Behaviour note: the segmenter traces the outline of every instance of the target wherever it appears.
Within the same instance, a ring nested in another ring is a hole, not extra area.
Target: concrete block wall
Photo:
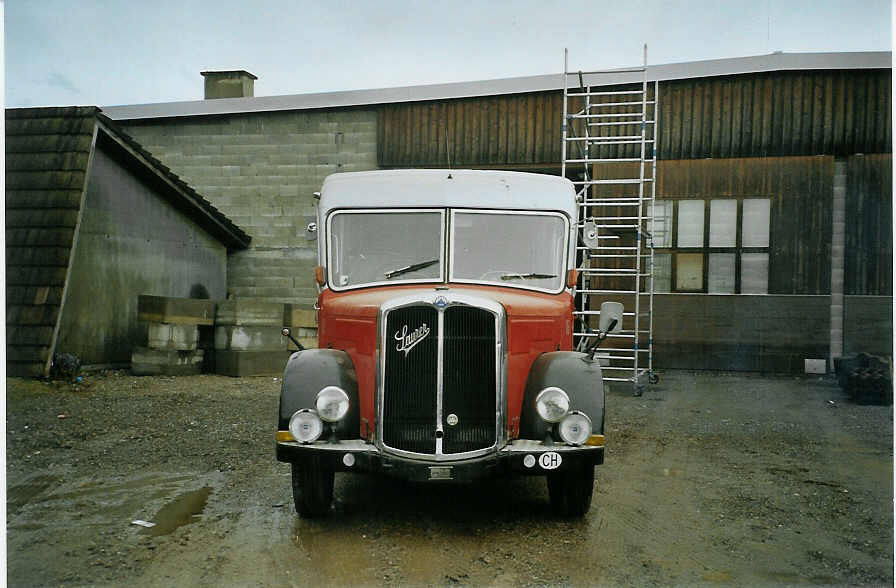
[[[310,306],[316,297],[313,269],[316,264],[316,242],[307,238],[305,227],[316,211],[313,193],[320,190],[324,178],[331,173],[376,169],[376,110],[359,108],[336,111],[295,111],[126,122],[121,122],[128,133],[226,215],[253,237],[249,250],[230,254],[228,261],[228,295]]]

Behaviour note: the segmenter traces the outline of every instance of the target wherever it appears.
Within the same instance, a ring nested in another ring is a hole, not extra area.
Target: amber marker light
[[[568,271],[567,282],[567,288],[573,288],[576,286],[578,275],[578,269],[572,269]]]
[[[325,270],[324,266],[315,266],[315,279],[318,285],[322,287],[325,283]]]
[[[276,436],[276,442],[285,442],[296,441],[292,434],[288,431],[277,431]]]
[[[596,446],[603,447],[605,444],[605,436],[600,434],[591,435],[585,443],[585,445],[592,446]]]

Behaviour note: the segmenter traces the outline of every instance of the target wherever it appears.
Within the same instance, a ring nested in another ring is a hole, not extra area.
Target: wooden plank
[[[822,127],[822,133],[821,152],[825,154],[834,154],[833,144],[834,140],[834,118],[835,114],[833,93],[834,91],[834,81],[832,77],[828,75],[823,77],[823,113],[819,122]]]
[[[546,153],[545,146],[546,138],[544,124],[545,113],[544,94],[533,94],[531,97],[533,104],[533,138],[531,156],[531,161],[540,162],[544,162]]]
[[[65,283],[66,271],[67,267],[47,266],[20,266],[7,264],[6,269],[6,284],[14,286],[61,286]]]
[[[24,345],[28,346],[37,345],[47,345],[52,337],[53,330],[52,326],[9,325],[7,328],[7,348]]]
[[[18,363],[30,363],[41,364],[48,359],[49,347],[40,345],[13,345],[7,347],[7,361]]]
[[[792,88],[792,97],[789,104],[789,108],[791,112],[791,127],[789,136],[784,138],[782,155],[785,153],[803,155],[801,147],[804,130],[801,109],[803,102],[804,91],[803,82],[803,76],[796,72],[786,77]]]
[[[64,151],[48,153],[6,153],[6,169],[18,171],[58,171],[85,170],[89,153],[85,151]]]
[[[66,209],[12,209],[6,211],[6,226],[12,228],[43,227],[75,227],[78,217],[78,210]]]
[[[45,228],[41,229],[27,228],[8,228],[6,231],[6,242],[7,246],[71,246],[74,230],[71,228]]]
[[[719,81],[711,84],[712,92],[712,107],[711,120],[712,130],[710,136],[710,148],[709,152],[711,157],[725,157],[726,155],[724,146],[726,125],[725,110],[729,107],[730,95],[725,99],[726,86],[724,80]]]
[[[6,175],[6,189],[29,189],[34,190],[38,189],[63,190],[71,189],[80,190],[83,186],[86,175],[84,171],[21,171],[7,170]]]
[[[96,120],[93,116],[57,116],[59,117],[36,118],[11,118],[7,117],[5,130],[7,136],[23,135],[28,136],[51,135],[92,135]]]
[[[29,247],[6,247],[6,263],[9,265],[42,265],[67,266],[70,253],[70,247],[56,247],[52,246],[48,247],[39,246]]]
[[[6,325],[16,325],[45,326],[51,327],[54,326],[58,317],[59,307],[55,305],[8,305],[6,315]]]
[[[61,152],[81,152],[86,153],[90,151],[92,135],[88,134],[68,135],[6,135],[5,149],[7,156],[14,154],[54,153]]]
[[[9,210],[25,208],[30,209],[79,209],[81,190],[34,190],[22,189],[18,190],[6,189],[6,209]]]
[[[17,286],[7,285],[6,290],[6,299],[8,305],[59,305],[61,300],[62,291],[62,287],[36,286]]]

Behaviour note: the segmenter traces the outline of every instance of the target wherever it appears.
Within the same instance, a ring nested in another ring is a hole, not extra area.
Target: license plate
[[[435,466],[429,468],[430,472],[429,480],[452,480],[452,466]]]

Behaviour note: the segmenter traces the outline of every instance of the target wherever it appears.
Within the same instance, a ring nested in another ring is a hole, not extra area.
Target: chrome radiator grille
[[[394,308],[384,314],[381,419],[382,442],[387,447],[398,451],[424,455],[455,456],[484,451],[496,445],[500,421],[498,402],[498,380],[497,321],[494,313],[474,306],[454,305],[439,309],[427,302]]]

